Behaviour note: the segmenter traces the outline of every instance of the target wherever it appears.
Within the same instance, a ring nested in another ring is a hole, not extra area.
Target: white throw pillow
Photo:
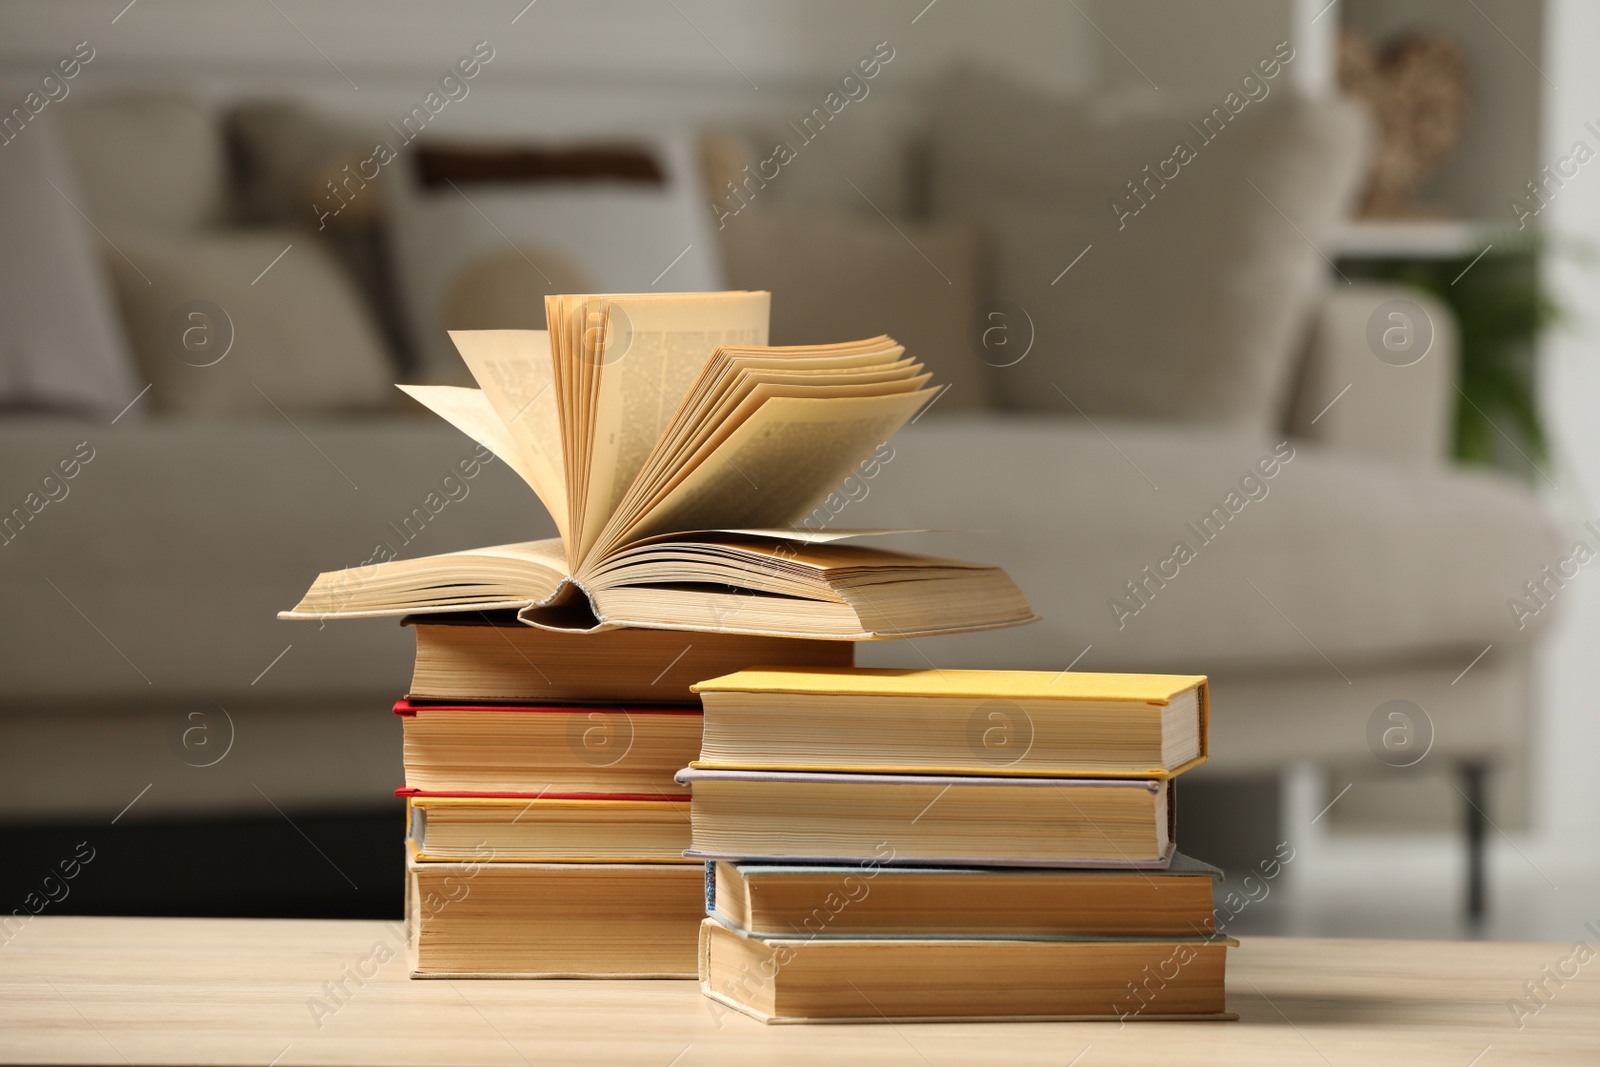
[[[125,255],[108,258],[141,370],[151,383],[154,406],[177,414],[216,418],[247,416],[277,418],[283,414],[396,406],[395,374],[369,317],[352,285],[329,254],[303,232],[288,230],[238,231],[194,235],[117,229],[110,235]]]
[[[446,331],[521,319],[525,328],[543,328],[543,296],[563,292],[713,291],[724,288],[723,268],[694,154],[688,139],[635,139],[653,152],[666,177],[660,186],[610,180],[468,183],[424,189],[417,180],[414,152],[395,162],[389,207],[399,285],[409,314],[422,378],[429,381],[471,383]],[[523,291],[507,294],[519,307],[487,309],[485,300],[463,300],[462,280],[481,277],[486,265],[516,257]]]
[[[1101,121],[1084,106],[1054,101],[995,79],[964,75],[946,87],[934,109],[934,203],[943,214],[980,220],[994,259],[990,298],[1020,309],[1034,336],[1028,356],[999,374],[1002,397],[1015,408],[1204,422],[1267,430],[1279,424],[1311,303],[1330,268],[1315,246],[1353,200],[1363,169],[1365,125],[1358,109],[1342,102],[1313,103],[1290,96],[1281,80],[1266,99],[1245,106],[1206,141],[1189,123],[1209,114],[1202,106],[1179,114]],[[1176,162],[1179,144],[1191,146],[1188,162]]]

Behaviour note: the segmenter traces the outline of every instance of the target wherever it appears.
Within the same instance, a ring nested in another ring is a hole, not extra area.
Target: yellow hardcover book
[[[889,774],[1168,779],[1207,759],[1208,685],[1205,676],[1058,672],[834,668],[784,669],[756,667],[692,685],[704,708],[702,749],[692,767]]]

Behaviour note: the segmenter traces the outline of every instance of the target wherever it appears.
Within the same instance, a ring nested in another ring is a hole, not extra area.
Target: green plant
[[[1501,238],[1476,263],[1471,256],[1445,260],[1368,262],[1356,268],[1363,276],[1414,285],[1449,306],[1457,319],[1460,350],[1454,452],[1461,463],[1487,465],[1504,460],[1506,440],[1536,463],[1548,455],[1548,438],[1537,402],[1534,359],[1536,339],[1559,318],[1559,311],[1539,280],[1540,242]]]

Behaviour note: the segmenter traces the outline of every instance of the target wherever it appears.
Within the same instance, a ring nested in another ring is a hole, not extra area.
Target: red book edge
[[[602,793],[537,793],[493,791],[488,792],[423,790],[412,787],[401,787],[394,790],[397,797],[499,799],[525,799],[531,801],[543,799],[558,800],[594,800],[672,802],[687,802],[690,798],[688,792],[680,796],[660,794]]]
[[[440,703],[402,699],[393,706],[393,713],[402,716],[414,716],[419,710],[436,711],[479,711],[525,713],[549,713],[572,714],[596,712],[648,715],[704,715],[700,707],[641,706],[625,707],[618,705],[543,705],[509,704],[472,704]]]

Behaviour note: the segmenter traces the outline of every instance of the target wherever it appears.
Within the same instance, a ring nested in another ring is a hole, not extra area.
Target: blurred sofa
[[[939,529],[903,539],[905,547],[1003,564],[1044,618],[1016,631],[862,646],[863,665],[1201,672],[1213,676],[1212,773],[1244,773],[1370,754],[1369,718],[1384,701],[1410,699],[1428,713],[1434,758],[1488,764],[1522,743],[1529,713],[1528,657],[1549,613],[1518,629],[1504,604],[1561,553],[1560,527],[1524,485],[1449,463],[1456,343],[1448,311],[1414,292],[1342,281],[1316,247],[1360,188],[1366,131],[1345,104],[1276,98],[1208,127],[1128,101],[1092,106],[1052,100],[991,77],[958,75],[931,96],[921,119],[842,115],[775,178],[758,169],[778,127],[709,130],[694,188],[712,201],[704,265],[730,286],[774,289],[774,344],[889,331],[951,387],[893,441],[891,458],[823,502],[829,524]],[[87,817],[115,811],[143,787],[142,816],[261,810],[263,795],[285,810],[381,805],[399,782],[399,732],[386,710],[407,684],[411,636],[391,622],[280,623],[315,572],[364,561],[379,541],[414,555],[553,535],[537,503],[499,463],[482,463],[463,494],[405,524],[475,449],[463,436],[396,403],[387,381],[434,373],[393,254],[405,197],[367,197],[330,233],[283,190],[336,177],[350,138],[288,105],[246,106],[223,118],[191,106],[111,101],[122,121],[89,108],[62,137],[93,232],[74,236],[106,264],[97,282],[80,263],[60,265],[64,286],[115,294],[128,365],[98,391],[14,393],[0,430],[0,503],[15,517],[0,549],[5,604],[2,770],[12,817]],[[1424,357],[1403,367],[1377,357],[1369,336],[1375,313],[1400,299],[1429,334]],[[540,283],[529,274],[491,307],[472,305],[448,325],[541,325]],[[112,144],[135,118],[167,131],[159,157]],[[83,351],[49,350],[49,331],[13,360],[94,367]],[[1172,164],[1174,135],[1191,141],[1192,161]],[[61,463],[90,448],[69,481]],[[214,747],[195,757],[196,723]]]

